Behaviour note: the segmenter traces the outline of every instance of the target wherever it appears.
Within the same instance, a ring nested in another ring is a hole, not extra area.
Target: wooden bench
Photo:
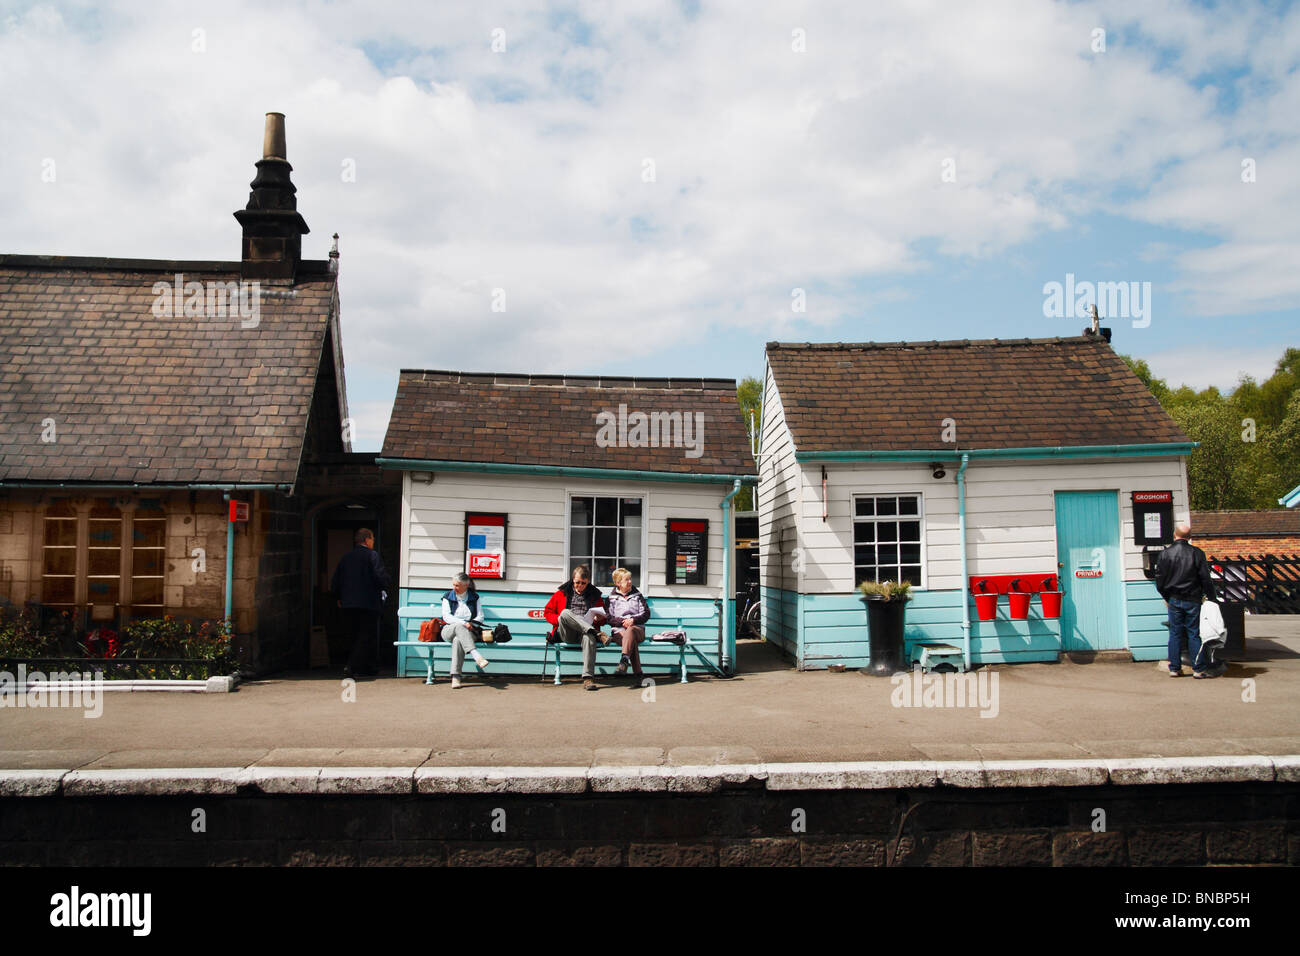
[[[656,602],[646,599],[651,613],[645,625],[646,639],[639,646],[643,662],[647,652],[676,647],[681,684],[688,682],[686,656],[689,650],[714,673],[725,676],[689,636],[679,642],[651,641],[654,634],[670,630],[686,631],[688,623],[717,622],[717,608],[675,604],[665,601]],[[497,645],[488,641],[486,646],[512,650],[519,649],[542,650],[543,680],[552,654],[555,668],[553,684],[561,685],[561,670],[566,654],[581,656],[581,644],[549,643],[545,638],[512,636],[511,642]],[[493,608],[485,599],[483,610],[484,626],[489,629],[502,622],[513,631],[513,625],[540,623],[548,632],[550,628],[541,609]],[[426,685],[434,684],[439,648],[444,649],[449,672],[451,647],[446,641],[423,642],[416,640],[397,640],[393,646],[424,649],[426,653]],[[440,605],[404,605],[398,609],[399,622],[423,621],[442,616]],[[610,651],[621,653],[621,644],[612,639],[608,644],[597,646],[597,656]]]

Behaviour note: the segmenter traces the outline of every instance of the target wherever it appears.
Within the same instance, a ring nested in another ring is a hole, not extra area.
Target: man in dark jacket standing
[[[1190,526],[1180,521],[1175,527],[1173,545],[1163,551],[1158,560],[1155,573],[1155,585],[1168,607],[1169,639],[1168,649],[1170,677],[1181,676],[1181,640],[1186,633],[1189,654],[1193,663],[1193,676],[1198,679],[1211,676],[1200,661],[1200,613],[1202,598],[1215,600],[1214,587],[1204,552],[1190,544]]]
[[[363,528],[356,531],[353,550],[341,559],[332,578],[331,590],[342,613],[346,631],[354,637],[348,664],[344,667],[344,677],[378,675],[377,653],[379,615],[384,592],[392,591],[392,583],[380,557],[374,549],[374,536],[371,530]]]

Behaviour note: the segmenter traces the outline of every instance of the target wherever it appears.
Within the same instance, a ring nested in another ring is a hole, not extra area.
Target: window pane
[[[620,541],[619,552],[626,558],[630,556],[639,558],[641,551],[641,532],[639,528],[626,528],[620,532]]]
[[[634,585],[640,589],[643,587],[641,579],[641,566],[639,561],[626,561],[623,566],[632,574],[632,580]]]
[[[888,521],[877,522],[877,530],[878,540],[884,542],[893,542],[898,540],[898,522]]]
[[[861,516],[872,516],[875,514],[874,503],[874,499],[867,497],[865,498],[857,498],[855,501],[856,515]]]
[[[77,542],[76,537],[76,518],[47,518],[45,522],[45,544],[49,546],[75,546]]]
[[[920,542],[920,521],[904,521],[899,523],[899,536],[898,540],[903,541]]]
[[[897,499],[893,497],[883,497],[876,499],[877,514],[883,516],[892,516],[897,514]]]
[[[163,601],[163,578],[138,578],[133,580],[133,598],[138,605],[161,605]]]
[[[75,575],[76,548],[45,548],[44,553],[44,573],[48,575]]]
[[[621,512],[624,523],[630,526],[634,525],[639,526],[642,513],[642,500],[639,498],[623,498],[621,501]]]
[[[873,582],[877,580],[876,568],[870,565],[866,565],[856,569],[856,579],[855,586],[866,581],[871,581]]]
[[[875,547],[871,545],[857,545],[854,550],[854,559],[855,565],[861,566],[875,563]]]
[[[603,591],[607,591],[612,584],[612,572],[618,566],[614,559],[606,557],[596,557],[594,562],[592,582]]]
[[[618,532],[616,528],[607,528],[597,527],[595,531],[595,545],[594,550],[595,554],[610,555],[617,553],[618,549]]]
[[[909,581],[912,585],[917,587],[921,586],[921,570],[919,566],[905,566],[902,570],[901,579]]]
[[[906,564],[919,564],[921,547],[920,544],[904,544],[900,546],[900,557],[902,562]]]
[[[158,548],[138,548],[133,551],[133,559],[132,571],[133,575],[161,575],[163,571],[163,550]]]
[[[570,567],[568,570],[568,579],[571,580],[573,569],[580,565],[586,565],[589,569],[592,564],[592,558],[590,554],[586,553],[575,553],[571,556],[570,563]]]
[[[618,522],[618,499],[601,497],[595,499],[595,513],[597,525],[617,526]]]
[[[75,579],[71,577],[45,577],[42,582],[42,603],[50,605],[58,605],[73,604],[75,596]]]
[[[89,522],[89,542],[92,547],[98,546],[109,547],[119,547],[121,543],[121,519],[115,519],[105,520],[92,518]]]
[[[165,519],[143,519],[137,516],[133,522],[133,544],[138,547],[162,547],[165,543]]]
[[[895,545],[886,545],[882,544],[877,547],[877,563],[881,565],[889,565],[898,563],[898,547]]]
[[[89,578],[88,583],[88,599],[90,604],[114,604],[118,602],[119,588],[119,580],[115,578]]]
[[[120,570],[120,549],[107,549],[91,547],[89,551],[88,573],[94,575],[116,575]]]
[[[856,522],[854,528],[854,538],[855,542],[871,542],[875,540],[875,525],[871,522]]]
[[[914,496],[899,497],[899,514],[908,515],[914,515],[919,513],[918,505],[920,500]]]
[[[593,499],[589,497],[574,497],[571,502],[570,526],[592,525],[593,509]]]
[[[574,528],[570,534],[570,554],[573,555],[585,554],[590,555],[591,551],[592,532],[590,528]]]

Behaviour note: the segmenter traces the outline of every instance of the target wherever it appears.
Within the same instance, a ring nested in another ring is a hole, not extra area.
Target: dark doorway
[[[376,549],[382,551],[382,531],[377,510],[368,504],[356,502],[332,506],[318,512],[313,525],[313,566],[311,600],[311,629],[314,636],[317,628],[323,628],[329,656],[329,666],[333,669],[342,668],[351,649],[351,636],[344,632],[340,613],[330,589],[331,578],[340,561],[354,546],[354,537],[357,530],[364,527],[374,531]],[[384,643],[381,637],[380,662],[385,662]],[[387,596],[389,605],[396,600],[396,593]],[[389,574],[396,578],[394,569],[389,568]]]

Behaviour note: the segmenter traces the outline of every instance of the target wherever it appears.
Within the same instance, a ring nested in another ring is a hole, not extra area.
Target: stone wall
[[[841,791],[726,790],[708,794],[594,794],[566,797],[522,794],[381,796],[317,795],[58,796],[0,798],[0,859],[9,865],[148,865],[277,864],[286,865],[535,865],[1016,866],[1195,866],[1225,864],[1300,864],[1300,788],[1293,783]],[[206,833],[193,834],[191,824],[196,806],[206,812]],[[1098,807],[1106,812],[1106,831],[1093,831]]]

